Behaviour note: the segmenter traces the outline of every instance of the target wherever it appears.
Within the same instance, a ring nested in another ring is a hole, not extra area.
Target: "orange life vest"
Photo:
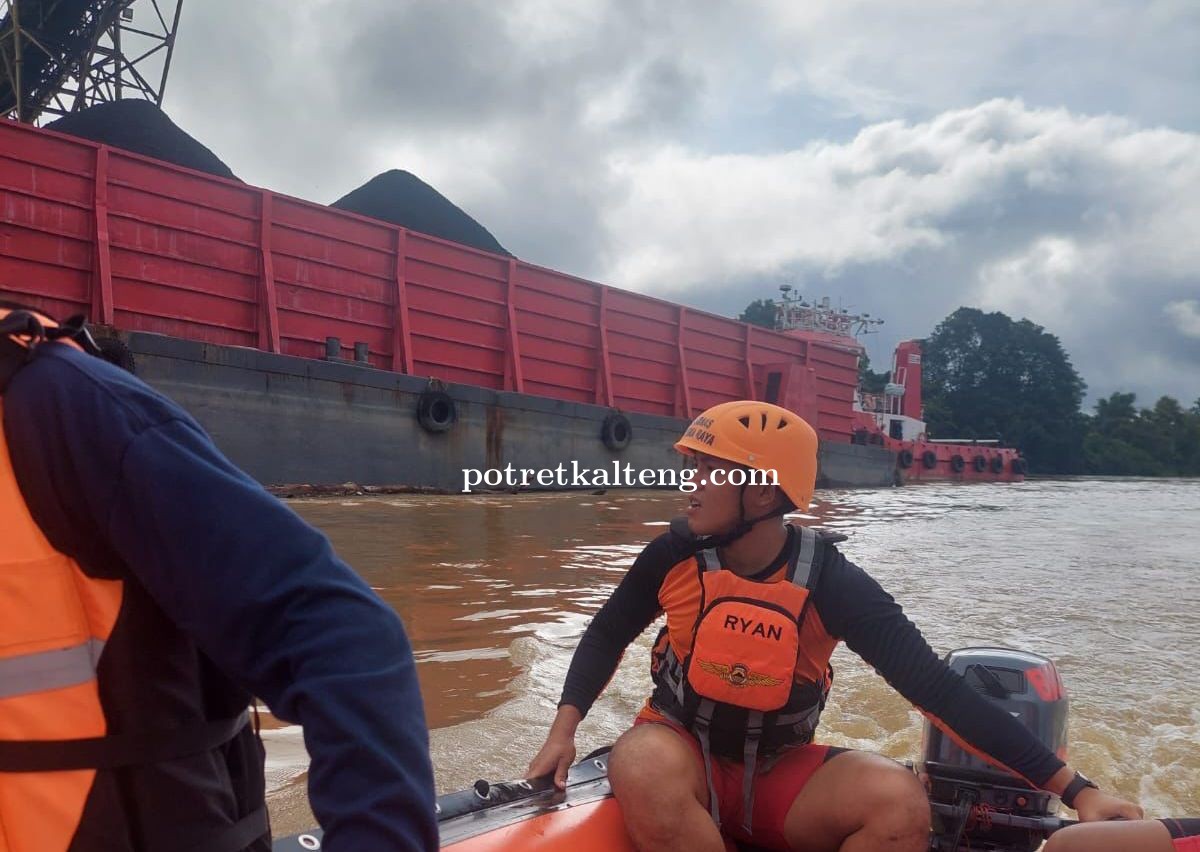
[[[784,576],[776,582],[757,582],[723,569],[716,549],[701,549],[692,558],[700,588],[699,614],[681,655],[668,623],[656,641],[652,674],[655,685],[653,707],[693,732],[700,741],[705,761],[713,818],[719,822],[710,766],[714,737],[728,743],[732,735],[741,741],[741,752],[721,755],[745,761],[744,810],[747,833],[751,830],[753,779],[759,758],[812,740],[832,682],[831,644],[818,648],[802,648],[803,625],[824,557],[822,535],[810,529],[794,525]],[[812,677],[814,667],[821,675]]]
[[[125,580],[91,578],[72,557],[56,550],[32,517],[15,475],[7,439],[0,427],[0,763],[0,852],[65,852],[70,849],[99,769],[149,763],[207,751],[229,741],[246,726],[245,716],[155,734],[145,730],[111,735],[101,699],[98,667],[123,605]],[[0,373],[0,425],[4,414],[3,388],[25,359],[20,352],[41,345],[64,345],[87,350],[89,340],[82,326],[60,326],[37,314],[0,308],[0,359],[8,370]],[[204,849],[240,850],[267,830],[265,813],[256,813],[234,832],[221,830]]]

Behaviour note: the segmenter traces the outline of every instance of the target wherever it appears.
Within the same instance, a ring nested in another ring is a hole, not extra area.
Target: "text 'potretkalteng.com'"
[[[762,470],[741,468],[711,470],[706,479],[697,479],[697,470],[693,468],[677,469],[635,469],[632,464],[614,461],[611,466],[591,468],[581,466],[578,460],[544,468],[520,468],[509,464],[502,468],[475,469],[463,468],[463,494],[478,488],[590,488],[631,487],[653,488],[672,487],[688,493],[695,491],[700,485],[778,485],[777,471],[771,469]]]

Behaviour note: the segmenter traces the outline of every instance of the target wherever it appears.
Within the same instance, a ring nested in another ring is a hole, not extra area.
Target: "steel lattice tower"
[[[161,106],[178,26],[183,0],[0,0],[0,114],[32,123],[46,116],[59,116],[87,108],[95,103],[137,97]]]

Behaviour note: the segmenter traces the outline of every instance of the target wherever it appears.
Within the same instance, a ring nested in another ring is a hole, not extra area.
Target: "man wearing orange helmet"
[[[675,448],[696,459],[696,485],[685,518],[647,546],[588,627],[572,659],[555,722],[527,773],[531,777],[553,772],[560,787],[575,756],[574,731],[611,677],[625,648],[662,613],[667,618],[651,653],[654,693],[613,749],[608,774],[631,836],[639,849],[703,851],[724,849],[723,836],[774,849],[915,852],[927,849],[930,820],[926,793],[914,774],[878,755],[816,745],[812,739],[832,681],[830,655],[842,640],[941,727],[981,757],[1057,794],[1085,820],[1142,816],[1139,807],[1102,793],[1046,749],[1024,726],[982,698],[942,663],[889,594],[833,546],[841,539],[783,521],[784,514],[810,505],[817,472],[817,434],[795,413],[771,404],[742,400],[712,407],[694,420]],[[747,470],[774,474],[776,484],[745,484]]]

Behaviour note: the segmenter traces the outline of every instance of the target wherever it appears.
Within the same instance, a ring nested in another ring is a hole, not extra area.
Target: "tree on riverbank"
[[[767,328],[774,329],[776,324],[776,306],[773,299],[759,299],[750,303],[737,319],[741,321]]]
[[[1001,312],[985,313],[977,309],[964,307],[955,311],[938,325],[923,347],[923,382],[925,413],[930,435],[963,438],[997,438],[1022,450],[1034,472],[1077,473],[1083,470],[1083,435],[1087,421],[1080,410],[1085,386],[1057,337],[1028,320],[1015,321]]]
[[[923,366],[925,414],[931,436],[999,439],[1022,450],[1034,473],[1086,473],[1110,475],[1200,476],[1200,399],[1187,411],[1174,398],[1163,396],[1151,409],[1137,409],[1135,394],[1118,392],[1096,402],[1094,414],[1083,414],[1080,409],[1085,386],[1057,337],[1028,320],[1015,321],[1000,311],[986,314],[975,308],[960,308],[940,323],[924,345]]]
[[[883,394],[886,384],[890,381],[891,371],[877,372],[871,369],[871,362],[865,351],[859,358],[859,386],[865,392],[875,394]]]
[[[1115,393],[1097,402],[1094,415],[1089,418],[1084,443],[1085,470],[1090,473],[1117,475],[1200,476],[1200,404],[1185,411],[1178,401],[1168,396],[1161,397],[1151,409],[1135,409],[1135,395],[1131,393]]]

